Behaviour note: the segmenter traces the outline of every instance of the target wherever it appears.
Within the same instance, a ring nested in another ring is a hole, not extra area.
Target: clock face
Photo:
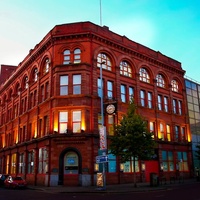
[[[107,104],[106,110],[108,114],[113,114],[115,111],[115,106],[113,104],[109,104],[108,106]]]

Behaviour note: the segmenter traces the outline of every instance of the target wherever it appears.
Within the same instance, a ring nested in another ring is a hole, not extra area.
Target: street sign
[[[103,163],[108,162],[108,156],[106,155],[102,155],[100,156],[96,156],[96,163]]]

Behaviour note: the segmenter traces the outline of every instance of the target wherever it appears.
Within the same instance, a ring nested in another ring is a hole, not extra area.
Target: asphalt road
[[[149,191],[143,192],[139,191],[124,193],[100,193],[102,192],[96,193],[63,193],[52,191],[47,191],[27,189],[24,190],[20,189],[8,189],[0,188],[0,200],[133,200],[170,200],[200,200],[200,182],[195,182],[190,184],[182,185],[181,184],[165,190],[159,190]]]

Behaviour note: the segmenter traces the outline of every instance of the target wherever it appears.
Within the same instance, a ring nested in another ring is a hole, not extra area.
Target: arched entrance
[[[58,185],[79,185],[79,176],[82,172],[81,173],[82,165],[82,161],[80,152],[75,148],[66,148],[66,149],[62,151],[59,157],[59,176]]]

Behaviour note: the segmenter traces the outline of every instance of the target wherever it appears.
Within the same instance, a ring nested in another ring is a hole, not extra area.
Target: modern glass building
[[[200,83],[191,79],[187,77],[185,80],[186,90],[188,106],[188,110],[189,116],[191,133],[192,137],[192,143],[193,159],[194,169],[198,167],[199,169],[200,167],[200,163],[195,156],[196,146],[200,140]]]

